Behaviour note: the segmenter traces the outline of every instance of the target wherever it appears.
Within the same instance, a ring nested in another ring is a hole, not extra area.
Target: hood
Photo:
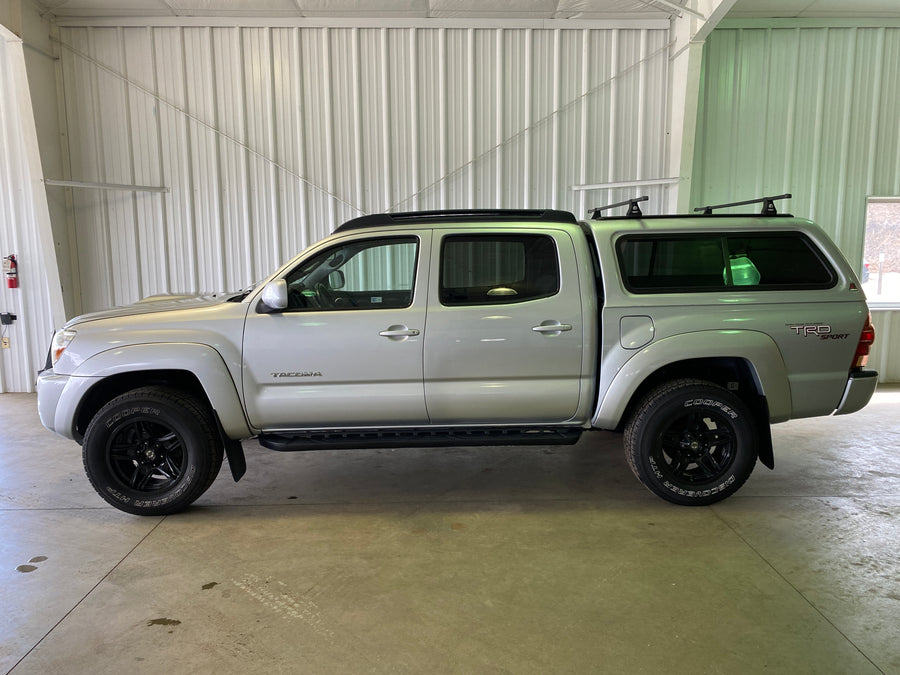
[[[90,321],[136,315],[186,309],[193,309],[220,304],[235,296],[234,292],[225,294],[197,295],[158,295],[147,297],[136,303],[82,315],[74,318],[67,323],[66,328]]]

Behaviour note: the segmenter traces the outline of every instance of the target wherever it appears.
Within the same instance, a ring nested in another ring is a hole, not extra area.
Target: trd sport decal
[[[850,334],[844,333],[837,334],[832,332],[832,327],[824,324],[803,324],[799,325],[787,325],[789,329],[794,331],[796,335],[803,337],[816,337],[823,340],[843,340],[848,338]]]

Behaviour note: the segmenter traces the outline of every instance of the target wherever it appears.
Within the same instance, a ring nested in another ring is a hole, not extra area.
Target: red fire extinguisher
[[[6,274],[7,282],[7,287],[11,289],[19,288],[18,280],[18,276],[16,256],[12,254],[4,258],[4,270]]]

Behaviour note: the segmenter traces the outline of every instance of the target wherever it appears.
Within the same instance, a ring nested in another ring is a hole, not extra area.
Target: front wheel
[[[624,441],[627,460],[635,475],[650,491],[668,501],[683,505],[706,505],[721,501],[738,490],[752,473],[757,457],[757,433],[750,411],[740,398],[721,387],[705,381],[683,379],[666,383],[651,391],[642,401],[625,428]]]
[[[101,497],[120,510],[137,515],[165,515],[181,511],[202,495],[215,479],[223,460],[223,449],[207,411],[195,398],[177,390],[163,387],[145,387],[122,395],[109,402],[94,416],[86,431],[83,444],[83,462],[90,482]]]

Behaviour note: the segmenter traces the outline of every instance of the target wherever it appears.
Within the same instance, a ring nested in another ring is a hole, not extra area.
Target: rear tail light
[[[875,330],[871,318],[871,312],[867,317],[866,322],[862,330],[857,346],[852,366],[854,368],[859,368],[864,367],[867,363],[871,346],[874,342],[875,338]]]

